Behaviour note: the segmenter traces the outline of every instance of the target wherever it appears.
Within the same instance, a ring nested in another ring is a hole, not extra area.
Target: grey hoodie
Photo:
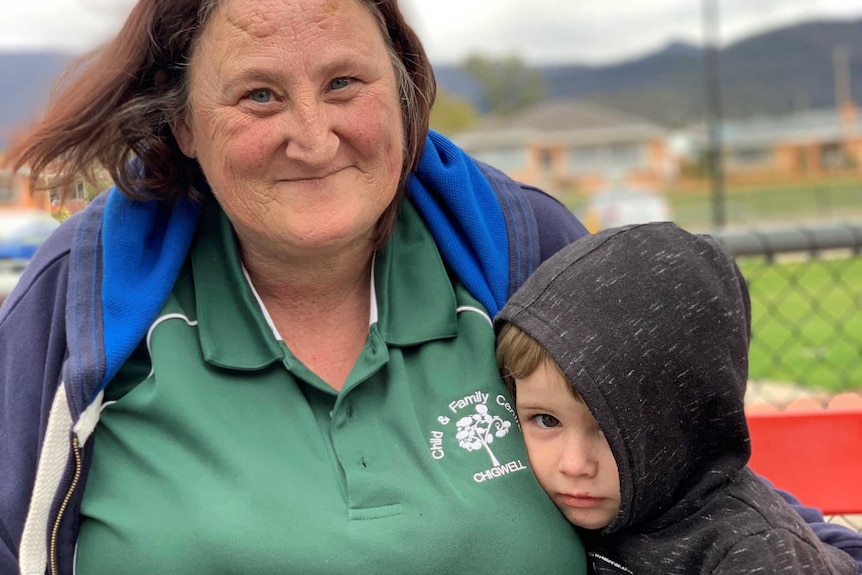
[[[857,568],[849,555],[821,543],[802,519],[746,467],[751,452],[743,402],[747,378],[751,312],[747,285],[732,256],[709,236],[691,234],[670,223],[656,223],[607,230],[575,242],[544,263],[500,312],[496,323],[511,322],[541,343],[584,399],[606,436],[620,471],[621,505],[615,520],[604,530],[584,533],[596,573],[673,574],[709,573],[714,574],[767,573],[854,574]]]

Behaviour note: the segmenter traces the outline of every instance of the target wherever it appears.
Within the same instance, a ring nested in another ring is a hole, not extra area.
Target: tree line
[[[480,110],[468,100],[438,89],[437,99],[432,110],[431,119],[431,127],[445,133],[452,133],[469,128],[476,123],[481,115],[490,115],[504,117],[524,109],[540,101],[545,97],[546,91],[541,72],[526,65],[520,57],[513,55],[501,58],[494,58],[480,54],[472,54],[459,66],[472,81],[476,83],[482,95],[482,105]]]

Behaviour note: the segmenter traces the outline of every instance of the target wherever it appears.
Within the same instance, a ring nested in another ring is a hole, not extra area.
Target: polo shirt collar
[[[197,235],[191,251],[192,269],[201,347],[204,358],[208,363],[221,367],[243,370],[257,370],[282,360],[284,353],[273,336],[250,285],[243,272],[237,241],[231,224],[219,206],[213,202],[206,207],[201,218]]]
[[[284,353],[266,313],[243,269],[236,237],[230,222],[219,206],[211,204],[203,212],[191,254],[201,349],[206,361],[216,366],[240,370],[258,370],[284,359]],[[457,332],[457,304],[450,277],[432,237],[417,211],[408,200],[404,204],[389,241],[375,256],[371,298],[376,301],[377,327],[383,340],[393,346],[407,346],[455,336]],[[376,318],[372,306],[371,323]]]
[[[410,200],[405,200],[391,237],[376,258],[375,274],[379,319],[378,327],[383,338],[389,345],[406,346],[438,339],[453,337],[457,334],[457,304],[452,281],[430,232]]]

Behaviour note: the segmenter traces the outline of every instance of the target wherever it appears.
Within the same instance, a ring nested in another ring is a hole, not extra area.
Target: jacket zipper
[[[50,569],[51,575],[59,575],[57,555],[57,541],[61,523],[66,509],[79,482],[82,468],[82,463],[81,452],[77,437],[72,438],[72,450],[75,461],[75,469],[71,483],[59,508],[57,516],[52,529],[50,543]]]

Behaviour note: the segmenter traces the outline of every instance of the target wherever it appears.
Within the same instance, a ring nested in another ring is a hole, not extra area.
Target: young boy
[[[540,484],[569,521],[585,530],[583,534],[596,574],[851,574],[857,569],[850,555],[821,543],[799,516],[746,467],[751,448],[742,404],[747,377],[750,330],[750,303],[746,284],[732,257],[710,237],[690,234],[668,222],[611,229],[573,243],[542,265],[495,318],[499,335],[498,360],[513,397],[532,467]]]

